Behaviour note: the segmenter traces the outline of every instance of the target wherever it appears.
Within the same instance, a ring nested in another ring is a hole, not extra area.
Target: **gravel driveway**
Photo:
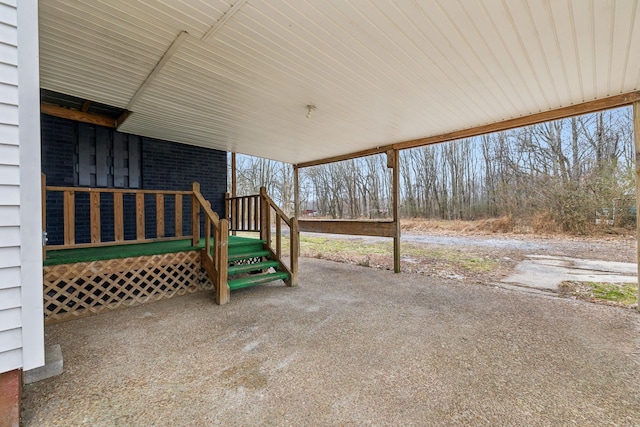
[[[24,387],[24,426],[121,425],[297,425],[412,425],[561,426],[640,425],[640,316],[634,311],[413,274],[391,272],[315,259],[301,259],[300,287],[290,289],[276,283],[233,292],[230,305],[216,306],[206,292],[46,327],[46,341],[63,347],[65,372],[60,376]]]

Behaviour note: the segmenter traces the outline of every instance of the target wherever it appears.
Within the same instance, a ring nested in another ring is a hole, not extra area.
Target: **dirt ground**
[[[634,236],[622,233],[606,234],[596,236],[538,235],[531,233],[493,233],[463,230],[458,227],[447,228],[439,223],[438,227],[408,227],[402,231],[402,252],[401,265],[402,271],[423,274],[434,277],[462,280],[482,284],[489,284],[497,282],[509,275],[517,264],[530,255],[566,256],[574,258],[624,262],[637,262],[636,240]],[[346,251],[339,253],[316,251],[305,251],[304,241],[301,248],[304,256],[313,257],[389,270],[393,269],[393,259],[391,253],[376,253],[362,254]],[[318,234],[319,238],[345,239],[362,242],[364,244],[388,244],[390,239],[384,239],[353,236],[323,235]]]
[[[291,426],[450,426],[565,426],[640,425],[640,324],[637,312],[571,300],[416,274],[400,273],[303,257],[299,288],[287,288],[280,282],[232,292],[230,304],[216,307],[208,291],[46,327],[46,343],[61,345],[64,361],[64,374],[24,387],[24,426],[148,426],[152,425]]]

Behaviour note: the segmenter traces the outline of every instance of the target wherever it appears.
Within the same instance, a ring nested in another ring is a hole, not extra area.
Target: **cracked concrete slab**
[[[562,281],[605,282],[612,283],[637,283],[637,263],[614,262],[595,260],[587,260],[560,256],[528,255],[526,260],[517,265],[513,274],[502,280],[502,282],[535,288],[555,291]]]

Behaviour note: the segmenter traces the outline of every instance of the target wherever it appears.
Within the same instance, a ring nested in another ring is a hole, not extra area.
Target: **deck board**
[[[204,248],[204,238],[201,237],[199,246],[193,246],[190,239],[178,240],[159,242],[151,242],[91,248],[83,248],[48,251],[46,260],[42,264],[46,266],[113,259],[142,256],[162,254],[177,252],[198,250]],[[232,246],[238,242],[248,240],[255,240],[245,237],[229,236],[229,245]]]

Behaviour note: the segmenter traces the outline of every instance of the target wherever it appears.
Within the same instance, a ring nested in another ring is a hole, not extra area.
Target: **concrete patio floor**
[[[301,259],[300,287],[291,289],[275,284],[233,292],[230,304],[217,307],[206,292],[46,327],[46,343],[61,345],[65,369],[61,376],[24,386],[23,417],[25,426],[118,425],[421,425],[640,425],[640,316],[634,311],[493,287],[391,272],[313,259]]]

